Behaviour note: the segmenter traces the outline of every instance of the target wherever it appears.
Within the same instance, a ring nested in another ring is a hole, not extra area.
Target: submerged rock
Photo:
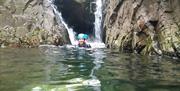
[[[137,1],[131,0],[107,0],[104,5],[106,5],[104,11],[105,9],[105,19],[103,24],[103,28],[105,32],[105,41],[108,47],[111,48],[116,48],[123,51],[127,51],[127,50],[131,52],[135,51],[139,53],[147,54],[156,53],[161,55],[162,54],[170,55],[171,53],[175,53],[176,56],[178,56],[180,51],[180,15],[180,1],[178,0],[135,0]]]
[[[53,39],[55,35],[59,36],[58,38],[58,42],[57,39],[55,45],[60,45],[69,43],[68,35],[66,30],[64,26],[62,25],[58,25],[55,14],[54,14],[52,6],[51,8],[52,3],[51,0],[1,0],[0,3],[0,45],[3,44],[8,44],[4,46],[13,46],[17,44],[21,47],[35,47],[41,44],[54,44],[55,41]]]

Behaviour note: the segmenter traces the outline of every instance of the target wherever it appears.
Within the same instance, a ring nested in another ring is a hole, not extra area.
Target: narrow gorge
[[[180,10],[180,0],[0,0],[0,91],[180,91]]]
[[[10,47],[36,47],[43,44],[48,44],[61,45],[68,44],[72,43],[71,36],[75,41],[75,37],[79,33],[86,33],[93,39],[103,40],[108,48],[117,49],[120,51],[129,52],[134,52],[142,54],[157,54],[161,55],[163,54],[173,56],[180,56],[180,19],[179,15],[180,9],[180,0],[155,0],[151,1],[147,0],[98,0],[101,2],[97,4],[96,0],[37,0],[1,0],[0,5],[0,43],[1,47],[9,46]],[[66,26],[62,22],[55,12],[53,6],[57,9],[57,12],[60,12]],[[69,34],[67,27],[72,29],[75,34]],[[97,15],[96,10],[101,10],[103,15]],[[95,21],[102,18],[102,21]],[[97,38],[96,34],[100,33]],[[99,4],[101,8],[97,8]]]

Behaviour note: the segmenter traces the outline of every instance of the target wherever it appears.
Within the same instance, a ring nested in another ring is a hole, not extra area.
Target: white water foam
[[[106,48],[105,44],[101,42],[89,42],[91,43],[87,43],[91,45],[91,48]]]
[[[102,20],[102,0],[96,0],[96,11],[94,12],[95,18],[95,23],[94,21],[95,29],[95,41],[98,42],[102,42],[101,36],[102,32],[101,34],[102,30],[101,32],[102,28],[101,30]]]

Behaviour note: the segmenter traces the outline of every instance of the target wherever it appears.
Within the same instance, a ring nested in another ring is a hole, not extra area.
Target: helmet
[[[86,34],[81,33],[79,34],[78,35],[78,40],[81,39],[88,39],[88,35]]]

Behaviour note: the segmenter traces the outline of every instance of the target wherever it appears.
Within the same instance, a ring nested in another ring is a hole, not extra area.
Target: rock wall
[[[55,17],[55,15],[51,6],[52,3],[47,0],[1,0],[0,3],[0,46],[5,47],[3,46],[18,47],[35,47],[41,44],[49,44],[62,45],[66,43],[69,43],[68,35],[63,25],[61,26],[62,25],[59,26]]]
[[[103,24],[103,28],[105,33],[105,42],[109,48],[116,48],[122,51],[139,52],[137,53],[148,54],[154,53],[159,54],[165,54],[173,56],[180,56],[180,4],[180,0],[106,0],[104,5],[106,5],[104,13],[105,13],[104,17],[105,19]]]

